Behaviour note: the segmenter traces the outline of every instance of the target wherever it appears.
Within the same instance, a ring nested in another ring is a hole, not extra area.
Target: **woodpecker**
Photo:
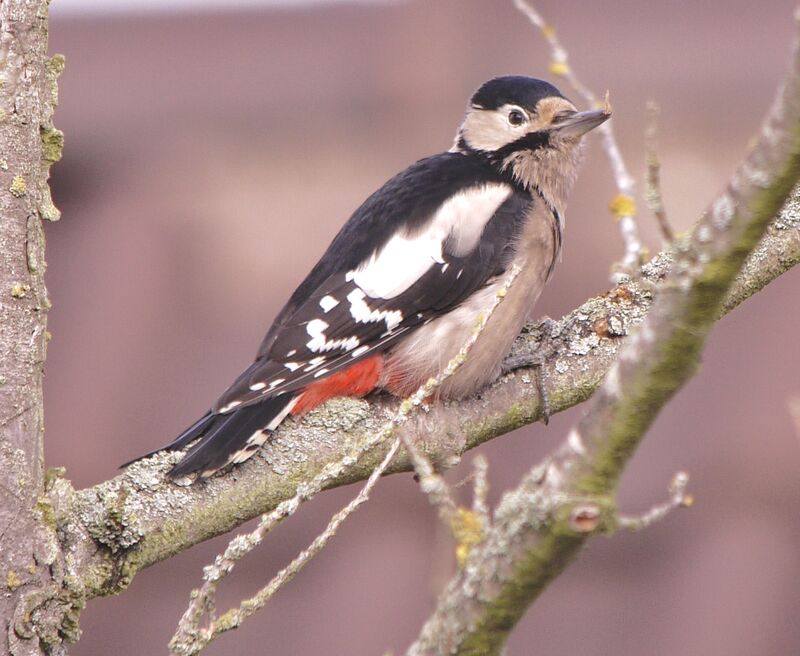
[[[583,156],[582,136],[611,117],[609,109],[580,111],[549,82],[523,76],[503,76],[485,82],[471,98],[451,150],[422,159],[389,180],[356,210],[288,301],[268,331],[253,362],[201,418],[161,450],[180,450],[194,443],[168,474],[178,484],[189,484],[249,458],[288,415],[300,415],[336,396],[362,397],[380,388],[402,398],[412,393],[430,377],[439,373],[468,339],[479,315],[491,305],[508,269],[514,263],[520,272],[476,341],[465,363],[440,388],[436,395],[454,399],[472,394],[498,377],[503,361],[553,270],[560,253],[566,201]]]

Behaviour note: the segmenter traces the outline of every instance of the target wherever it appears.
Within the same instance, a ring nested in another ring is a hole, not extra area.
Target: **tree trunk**
[[[42,378],[47,339],[46,315],[49,304],[43,278],[45,264],[42,219],[55,220],[59,215],[51,201],[47,180],[51,163],[60,158],[63,135],[51,125],[56,100],[56,78],[63,67],[63,57],[46,58],[48,2],[44,0],[0,0],[0,324],[3,333],[0,342],[0,552],[0,588],[0,616],[2,623],[0,653],[21,654],[58,653],[63,637],[71,632],[67,620],[72,605],[63,589],[63,570],[53,513],[43,494],[46,483],[43,460]]]

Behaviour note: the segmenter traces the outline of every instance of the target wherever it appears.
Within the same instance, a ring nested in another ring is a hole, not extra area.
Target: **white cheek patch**
[[[423,228],[411,235],[400,233],[394,235],[385,245],[357,268],[346,274],[346,281],[354,281],[370,298],[391,299],[406,291],[416,282],[436,263],[442,265],[442,273],[448,269],[443,256],[444,245],[447,240],[452,254],[458,257],[468,254],[475,248],[485,227],[500,206],[512,193],[511,187],[503,183],[490,183],[466,189],[454,195],[442,204]]]
[[[508,121],[508,113],[513,109],[524,111],[516,105],[507,104],[495,110],[475,109],[470,110],[462,126],[461,131],[465,140],[470,147],[480,150],[489,152],[497,150],[523,136],[534,127],[528,121],[518,126],[512,126]]]

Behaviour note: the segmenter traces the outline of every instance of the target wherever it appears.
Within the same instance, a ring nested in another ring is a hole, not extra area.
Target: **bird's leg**
[[[548,426],[550,415],[550,404],[546,386],[546,376],[544,365],[553,348],[545,350],[538,348],[535,352],[508,356],[501,365],[501,373],[504,375],[520,368],[532,368],[534,371],[536,388],[541,401],[542,411],[542,422]],[[544,317],[540,323],[547,337],[551,334],[557,322],[548,317]]]

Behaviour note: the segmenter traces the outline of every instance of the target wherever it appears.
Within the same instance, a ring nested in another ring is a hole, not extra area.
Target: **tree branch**
[[[620,521],[613,500],[621,473],[659,411],[695,371],[708,333],[728,303],[729,291],[750,253],[754,250],[800,176],[800,42],[796,38],[791,70],[760,131],[757,142],[731,179],[727,188],[712,204],[691,235],[676,245],[675,261],[645,321],[621,350],[580,424],[545,462],[526,475],[519,487],[506,495],[497,509],[494,527],[465,568],[449,583],[409,654],[499,654],[509,633],[530,604],[573,559],[591,534],[613,531]]]
[[[288,419],[256,456],[227,474],[191,487],[172,486],[163,475],[181,455],[167,452],[135,464],[110,481],[76,492],[65,478],[54,479],[51,494],[65,550],[69,553],[70,573],[85,586],[86,597],[117,593],[126,587],[138,570],[171,556],[272,509],[295,494],[299,485],[310,480],[327,465],[340,460],[376,433],[397,410],[397,402],[384,396],[371,400],[337,399],[299,419]],[[549,331],[529,325],[515,342],[514,353],[548,352],[545,367],[553,413],[562,411],[591,397],[616,357],[624,337],[642,321],[652,305],[653,288],[668,274],[672,257],[664,251],[645,266],[641,280],[627,280],[604,295],[591,299],[559,321]],[[539,419],[541,411],[534,381],[527,370],[508,374],[475,397],[456,403],[438,403],[411,419],[403,428],[411,438],[420,442],[433,462],[447,462],[479,444]],[[720,315],[728,311],[800,261],[800,196],[799,192],[762,240],[728,294]],[[373,449],[329,483],[330,488],[366,479],[388,449],[388,444]],[[389,472],[411,471],[411,463],[403,453],[390,465]]]

